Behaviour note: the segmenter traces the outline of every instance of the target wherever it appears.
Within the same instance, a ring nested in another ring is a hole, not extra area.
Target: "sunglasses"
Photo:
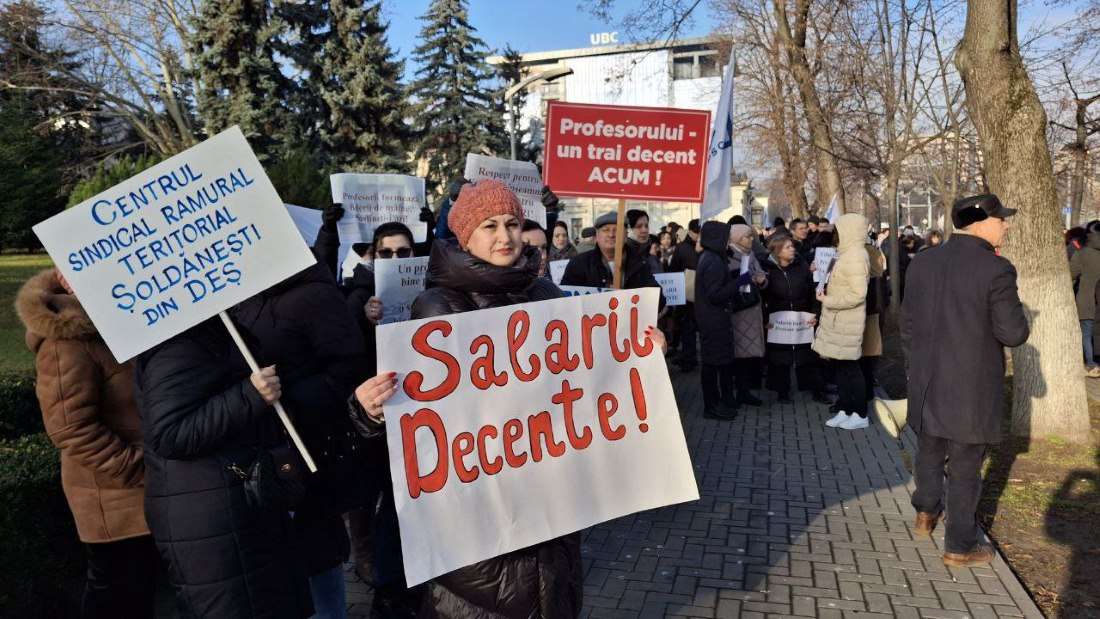
[[[403,247],[396,250],[385,248],[376,250],[377,257],[384,259],[389,259],[395,256],[399,258],[408,258],[413,256],[413,249],[408,247]]]

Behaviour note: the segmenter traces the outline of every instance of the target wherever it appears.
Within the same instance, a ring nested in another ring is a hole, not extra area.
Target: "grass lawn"
[[[1092,431],[1091,441],[1084,445],[1074,445],[1058,439],[1039,440],[1011,437],[992,449],[986,464],[985,480],[979,518],[1003,552],[1011,566],[1021,577],[1044,613],[1050,617],[1100,617],[1100,529],[1096,526],[1100,519],[1100,402],[1093,400],[1090,404]]]
[[[42,269],[52,266],[51,258],[44,254],[24,254],[0,255],[0,372],[13,371],[33,371],[34,356],[27,349],[24,343],[24,328],[15,313],[13,304],[18,290],[27,279]]]

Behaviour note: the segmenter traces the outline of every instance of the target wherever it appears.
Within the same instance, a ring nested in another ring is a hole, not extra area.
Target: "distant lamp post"
[[[518,112],[515,106],[514,97],[519,93],[535,83],[542,81],[549,82],[562,77],[573,74],[573,70],[569,68],[554,68],[530,76],[510,87],[505,93],[505,99],[509,106],[511,113],[511,129],[510,133],[511,155],[512,160],[517,159],[517,146]]]

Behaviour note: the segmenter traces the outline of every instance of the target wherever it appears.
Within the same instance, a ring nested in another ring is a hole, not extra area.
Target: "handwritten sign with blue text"
[[[233,127],[32,228],[70,284],[117,360],[125,361],[312,265],[315,261],[239,128]]]

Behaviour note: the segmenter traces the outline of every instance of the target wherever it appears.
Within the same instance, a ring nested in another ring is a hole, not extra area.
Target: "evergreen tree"
[[[462,174],[467,153],[486,151],[507,156],[500,148],[500,136],[503,132],[503,121],[491,81],[494,74],[486,62],[487,51],[484,42],[475,35],[476,30],[468,23],[466,0],[433,0],[426,14],[420,18],[425,22],[420,35],[422,42],[413,52],[420,68],[412,85],[414,127],[417,133],[416,158],[428,158],[428,183],[435,186]]]
[[[79,94],[81,87],[64,77],[63,72],[77,69],[79,62],[73,53],[57,45],[48,45],[42,33],[46,30],[46,10],[34,0],[19,0],[0,7],[0,74],[8,82],[34,90],[27,92],[17,88],[0,89],[0,102],[15,106],[26,113],[39,137],[47,141],[51,148],[61,153],[61,187],[50,187],[48,191],[65,191],[78,177],[88,152],[95,145],[90,110],[93,106],[87,97]]]
[[[259,156],[264,159],[280,145],[290,139],[288,117],[285,103],[289,90],[289,82],[283,75],[274,56],[275,39],[281,28],[265,0],[205,0],[196,21],[195,33],[191,42],[200,84],[197,98],[207,134],[211,135],[238,124]]]
[[[124,155],[113,162],[101,164],[91,176],[77,183],[69,195],[66,208],[74,206],[130,178],[160,162],[162,157],[154,155],[140,155],[134,159],[128,155]]]
[[[287,152],[273,164],[266,166],[266,173],[283,202],[305,207],[321,209],[330,204],[332,199],[330,183],[328,176],[311,150],[304,148],[296,148]]]
[[[380,1],[365,7],[362,0],[330,0],[330,34],[326,39],[321,67],[320,95],[327,112],[319,128],[322,145],[334,165],[343,169],[355,169],[374,172],[403,172],[409,167],[405,147],[408,132],[404,118],[407,112],[404,89],[399,83],[404,64],[397,59],[386,38],[387,25],[382,21]]]
[[[289,60],[293,68],[292,75],[287,84],[289,91],[287,98],[291,112],[288,145],[283,156],[290,157],[293,150],[306,149],[314,153],[325,163],[328,155],[322,151],[319,128],[328,116],[320,94],[322,77],[321,65],[325,43],[330,31],[328,24],[329,0],[298,0],[294,2],[278,2],[275,6],[275,16],[282,30],[274,42],[276,52]]]
[[[39,127],[38,116],[29,98],[20,94],[9,95],[0,98],[0,194],[3,198],[0,202],[0,247],[32,248],[40,245],[30,229],[32,225],[60,211],[65,204],[61,193],[62,177],[61,172],[65,157],[46,128]]]

